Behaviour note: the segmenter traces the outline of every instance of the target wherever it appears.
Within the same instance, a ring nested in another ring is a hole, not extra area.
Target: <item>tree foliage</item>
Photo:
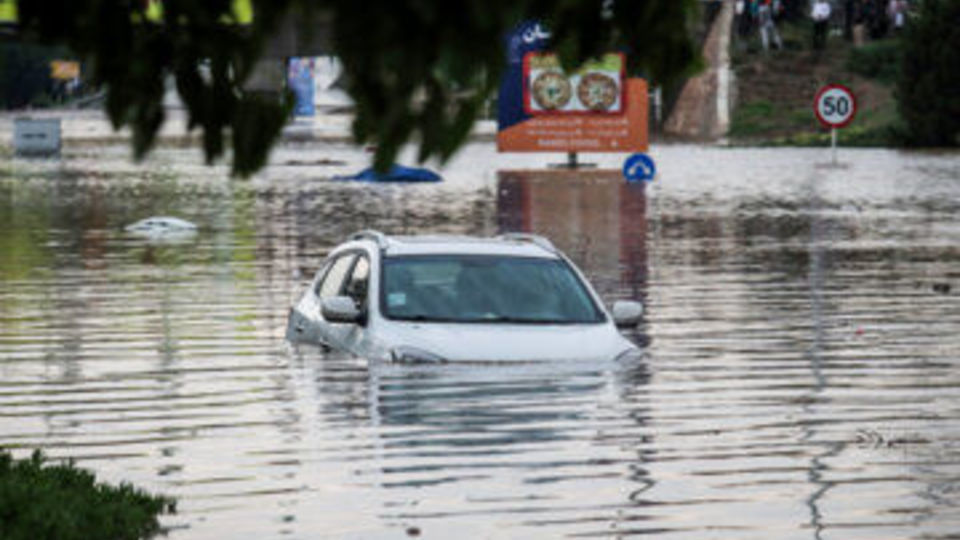
[[[251,25],[236,24],[232,0],[163,0],[163,23],[149,21],[144,0],[19,0],[23,30],[47,41],[63,42],[94,65],[94,79],[108,89],[106,109],[115,127],[132,126],[135,154],[142,157],[151,147],[164,118],[162,102],[165,78],[173,76],[190,116],[190,128],[201,128],[207,161],[222,157],[232,136],[234,173],[246,175],[262,167],[290,112],[290,98],[243,92],[243,86],[265,42],[287,13],[325,12],[331,17],[333,51],[343,62],[350,95],[357,105],[353,130],[356,142],[377,145],[376,165],[383,170],[393,161],[400,146],[410,141],[419,145],[419,158],[447,160],[464,141],[483,104],[498,84],[504,64],[502,41],[508,31],[524,20],[540,19],[554,32],[553,42],[567,67],[611,49],[628,49],[630,69],[665,83],[685,73],[697,58],[687,30],[697,2],[690,0],[389,0],[253,0],[254,19]]]
[[[902,38],[902,61],[896,91],[900,113],[906,125],[907,142],[918,146],[960,146],[960,0],[924,0],[918,5],[919,13],[908,22]]]
[[[160,532],[157,515],[174,510],[174,500],[151,495],[125,484],[114,486],[96,482],[93,474],[69,464],[48,464],[38,451],[31,458],[17,461],[7,451],[0,451],[0,537],[9,540],[47,539],[76,540],[106,539],[115,540],[144,538]]]

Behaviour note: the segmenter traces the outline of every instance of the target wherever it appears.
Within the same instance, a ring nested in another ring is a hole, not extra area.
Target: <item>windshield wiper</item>
[[[396,316],[389,317],[393,320],[415,322],[460,322],[460,320],[456,319],[441,317],[436,317],[423,314],[414,314],[416,315]]]
[[[583,323],[581,321],[557,319],[533,318],[520,317],[504,315],[499,315],[495,317],[474,319],[469,320],[472,322],[485,323],[512,324],[572,324]]]
[[[447,317],[438,317],[421,314],[397,316],[388,317],[393,320],[407,322],[461,323],[468,324],[523,324],[532,325],[539,324],[543,325],[554,324],[558,325],[589,324],[597,321],[574,320],[535,318],[530,318],[502,315],[486,317],[457,318]]]

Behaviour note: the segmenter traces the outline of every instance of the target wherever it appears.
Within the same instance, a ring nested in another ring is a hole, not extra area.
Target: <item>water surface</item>
[[[439,185],[377,186],[328,180],[363,167],[369,156],[347,147],[282,146],[265,173],[249,181],[229,180],[222,169],[201,167],[197,150],[161,149],[145,165],[131,165],[125,147],[72,149],[60,162],[0,162],[0,444],[22,455],[37,447],[56,457],[71,457],[106,480],[129,482],[179,498],[179,514],[163,519],[173,539],[240,537],[348,538],[449,537],[524,538],[655,536],[681,538],[949,538],[960,529],[960,310],[957,305],[960,252],[960,160],[956,154],[843,151],[843,168],[826,167],[827,150],[739,150],[674,146],[653,148],[661,173],[646,189],[593,173],[574,180],[517,172],[542,167],[552,159],[496,155],[488,145],[472,145],[444,171],[448,181]],[[490,235],[508,229],[546,233],[582,267],[608,301],[628,297],[646,301],[647,317],[631,337],[644,346],[642,358],[627,363],[412,367],[384,366],[283,341],[287,310],[330,248],[351,232],[372,226],[390,233],[440,232]],[[200,225],[196,237],[158,243],[125,234],[122,226],[150,215],[177,215]],[[617,168],[620,157],[599,156],[601,167]]]

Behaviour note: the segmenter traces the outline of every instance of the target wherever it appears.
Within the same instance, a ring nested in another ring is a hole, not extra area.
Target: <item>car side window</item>
[[[345,294],[354,300],[358,308],[363,307],[366,302],[369,284],[370,265],[368,259],[364,256],[360,256],[353,268],[345,290]]]
[[[356,257],[353,253],[339,257],[334,261],[320,285],[317,292],[320,299],[323,299],[339,295],[343,287],[344,281]]]

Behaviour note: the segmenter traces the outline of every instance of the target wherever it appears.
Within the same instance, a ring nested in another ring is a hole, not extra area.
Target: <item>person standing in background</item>
[[[853,46],[858,47],[864,45],[866,38],[866,29],[867,11],[866,0],[856,0],[854,5],[853,22]]]
[[[765,51],[769,50],[771,38],[777,48],[782,50],[783,46],[782,41],[773,18],[773,10],[771,4],[771,0],[763,0],[759,5],[757,14],[758,23],[761,35],[762,44]]]
[[[748,37],[749,37],[752,25],[751,16],[749,12],[746,0],[737,0],[735,5],[736,25],[738,36],[745,42]]]
[[[897,36],[902,31],[906,18],[906,13],[908,8],[906,0],[890,0],[888,7],[888,16],[894,32]]]
[[[829,22],[831,16],[832,10],[830,3],[826,0],[815,0],[812,8],[811,15],[813,22],[813,49],[816,51],[822,51],[825,47],[826,40]]]
[[[853,41],[853,26],[855,7],[855,0],[844,0],[843,7],[843,31],[844,39],[848,41]]]
[[[869,38],[874,40],[883,38],[886,34],[888,29],[888,21],[885,14],[886,8],[884,0],[866,0],[866,21]]]

